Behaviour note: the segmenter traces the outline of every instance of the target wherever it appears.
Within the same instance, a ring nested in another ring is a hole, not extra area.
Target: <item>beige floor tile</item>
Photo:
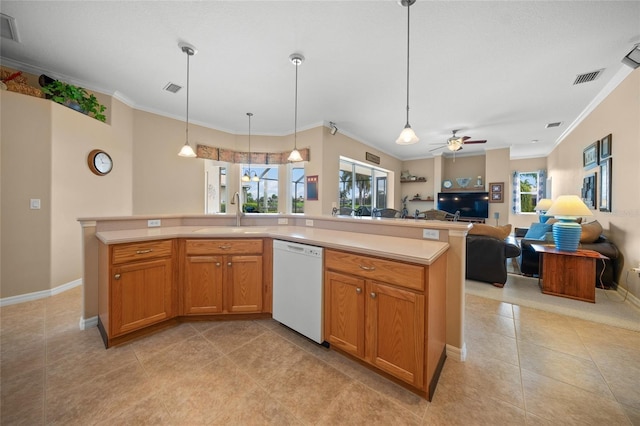
[[[0,408],[0,424],[4,425],[17,424],[33,425],[44,424],[44,410],[43,412],[45,394],[44,391],[44,367],[22,374],[14,375],[9,379],[2,379],[1,385]]]
[[[135,340],[127,344],[135,353],[136,356],[141,362],[153,356],[165,351],[175,344],[179,344],[184,341],[196,335],[197,331],[192,327],[191,323],[183,323],[146,336]]]
[[[466,335],[466,343],[468,355],[468,360],[476,360],[480,363],[487,359],[493,359],[515,365],[519,365],[517,340],[513,337],[508,337],[501,334],[487,332],[482,334],[474,333]]]
[[[501,400],[516,407],[524,408],[524,403],[522,391],[522,386],[519,367],[500,361],[492,359],[486,359],[476,362],[472,360],[464,362],[459,362],[452,360],[447,360],[441,376],[441,381],[454,386],[469,388],[480,390],[485,393],[492,396],[492,398]]]
[[[613,357],[617,358],[620,362],[640,365],[640,351],[636,348],[640,348],[640,332],[614,327],[607,325],[576,319],[570,319],[571,323],[594,359],[609,358]]]
[[[265,328],[252,321],[243,321],[235,320],[233,321],[217,321],[209,328],[202,332],[203,336],[212,343],[214,347],[223,353],[227,354],[246,344],[258,336],[268,331]]]
[[[74,362],[80,360],[93,359],[110,355],[109,351],[105,349],[104,344],[97,327],[93,327],[86,330],[79,330],[78,328],[65,332],[56,334],[48,337],[46,341],[47,353],[47,364],[50,365],[61,361],[68,362]]]
[[[640,363],[626,363],[613,356],[610,358],[602,358],[596,359],[596,363],[604,378],[616,399],[621,403],[636,409],[640,409]]]
[[[557,421],[551,421],[538,416],[530,412],[526,412],[526,425],[529,426],[553,426],[557,424]]]
[[[597,397],[592,393],[547,377],[523,370],[522,373],[526,407],[527,411],[550,421],[555,421],[562,419],[562,424],[591,425],[599,425],[609,424],[622,425],[630,423],[620,404],[607,398]]]
[[[628,406],[623,405],[622,407],[624,411],[629,419],[632,425],[636,426],[640,426],[640,409],[636,409]]]
[[[496,314],[479,311],[473,312],[465,312],[465,334],[472,335],[483,335],[486,333],[495,333],[510,337],[515,338],[515,329],[514,320],[511,318]]]
[[[19,352],[29,350],[40,350],[44,348],[44,339],[45,335],[44,322],[44,318],[31,318],[24,322],[18,321],[12,325],[5,325],[5,327],[0,333],[0,353]]]
[[[173,425],[177,426],[181,424],[173,420],[158,394],[157,393],[147,397],[142,397],[136,401],[134,405],[112,417],[105,419],[100,419],[96,424],[99,426],[128,426],[132,425],[141,426],[151,426],[162,425],[169,426]]]
[[[494,398],[494,394],[486,389],[447,383],[441,383],[435,394],[434,398],[426,413],[423,424],[428,425],[462,425],[466,426],[479,425],[525,425],[525,411],[500,399]]]
[[[283,371],[287,371],[295,365],[306,354],[303,350],[272,331],[267,330],[267,332],[260,335],[240,348],[227,355],[238,365],[253,379],[261,383],[266,383],[270,377]]]
[[[342,390],[333,401],[321,414],[316,424],[321,425],[421,425],[421,418],[411,413],[388,398],[361,383],[353,382]]]
[[[307,423],[312,423],[323,413],[326,408],[348,384],[353,383],[352,379],[330,366],[307,354],[303,354],[303,356],[287,370],[279,370],[267,380],[261,384],[279,403],[292,412],[298,418]]]
[[[509,303],[481,297],[469,294],[466,294],[465,301],[465,312],[475,312],[490,313],[511,318],[513,318],[513,305]]]
[[[582,389],[597,394],[593,397],[602,397],[610,399],[615,399],[601,373],[594,362],[556,351],[524,341],[520,341],[519,348],[521,368],[578,387]]]
[[[269,395],[268,390],[264,390],[256,387],[252,389],[237,400],[234,405],[222,407],[216,414],[213,425],[244,425],[249,426],[253,425],[257,426],[268,425],[280,426],[295,425],[303,425],[303,423],[293,415],[293,413],[280,404],[276,399]]]
[[[0,354],[0,378],[2,381],[9,380],[11,377],[29,372],[36,369],[42,369],[45,365],[45,349],[44,345],[41,345],[40,349],[29,349],[18,351],[8,351]]]
[[[558,351],[579,357],[585,359],[591,359],[590,355],[582,340],[569,321],[557,314],[547,313],[539,314],[543,311],[521,308],[522,316],[516,316],[515,320],[517,339],[526,341]]]
[[[236,365],[228,358],[223,356],[197,370],[184,371],[170,386],[163,386],[159,396],[173,419],[179,424],[211,424],[222,413],[236,412],[245,409],[240,403],[243,396],[256,388],[256,384]]]

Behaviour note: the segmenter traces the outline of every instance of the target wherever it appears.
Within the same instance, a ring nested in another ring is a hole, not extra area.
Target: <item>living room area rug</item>
[[[487,283],[470,280],[466,280],[466,292],[473,295],[501,301],[513,304],[561,314],[636,331],[640,331],[640,310],[614,290],[605,290],[596,288],[596,304],[590,303],[558,296],[543,294],[538,285],[538,279],[510,273],[504,288],[499,288]]]

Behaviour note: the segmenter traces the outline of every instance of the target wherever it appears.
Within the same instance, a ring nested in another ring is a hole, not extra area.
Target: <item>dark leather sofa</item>
[[[619,252],[616,246],[602,234],[594,243],[581,243],[579,249],[593,250],[608,257],[603,263],[600,259],[596,261],[596,277],[595,286],[601,288],[607,288],[614,287],[618,277],[618,262]],[[525,275],[534,276],[538,276],[539,272],[539,254],[535,252],[531,246],[533,244],[554,246],[553,241],[549,241],[523,238],[520,242],[521,249],[520,266],[521,272]],[[602,274],[602,284],[600,280]]]
[[[466,278],[473,280],[491,283],[501,288],[506,283],[507,277],[507,271],[506,262],[508,258],[513,258],[520,255],[520,249],[511,236],[505,240],[483,235],[468,235],[466,241]]]

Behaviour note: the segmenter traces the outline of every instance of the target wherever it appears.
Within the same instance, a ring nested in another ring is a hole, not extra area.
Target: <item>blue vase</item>
[[[579,245],[581,233],[581,225],[572,220],[562,219],[560,221],[553,224],[552,232],[555,245],[558,250],[571,252],[575,252]]]

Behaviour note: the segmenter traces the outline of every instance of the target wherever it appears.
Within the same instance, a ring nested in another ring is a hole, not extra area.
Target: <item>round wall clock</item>
[[[87,159],[88,165],[91,171],[95,174],[99,176],[103,176],[107,174],[112,170],[113,166],[113,162],[110,156],[105,151],[98,149],[93,149],[89,154]]]
[[[453,185],[451,180],[444,180],[443,183],[443,187],[446,189],[450,189]]]

